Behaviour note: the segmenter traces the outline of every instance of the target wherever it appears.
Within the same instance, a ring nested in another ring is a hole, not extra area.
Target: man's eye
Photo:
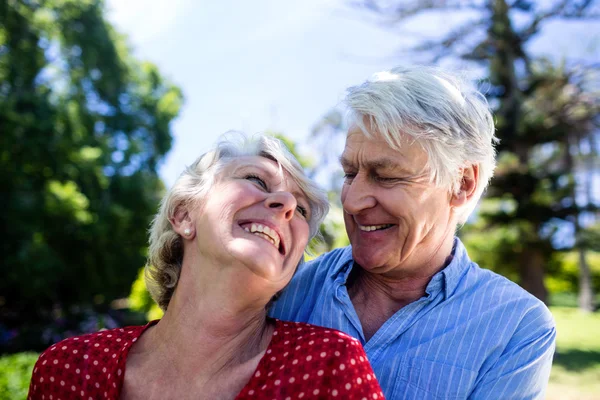
[[[356,174],[357,173],[353,173],[347,172],[349,173],[344,173],[344,179],[347,180],[351,180],[355,178]]]
[[[393,177],[389,177],[375,176],[374,179],[375,181],[385,183],[390,183],[397,182],[401,180],[401,178]]]
[[[297,211],[305,218],[307,217],[308,213],[306,208],[300,205],[297,206]]]
[[[250,181],[252,181],[256,183],[264,189],[267,190],[267,188],[268,188],[266,183],[263,179],[256,175],[248,175],[244,178]]]

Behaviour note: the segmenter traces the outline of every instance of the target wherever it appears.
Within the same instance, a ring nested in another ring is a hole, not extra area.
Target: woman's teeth
[[[379,225],[363,226],[359,225],[360,230],[365,231],[373,231],[383,229],[392,226],[392,224],[387,224],[383,225]]]
[[[272,229],[266,226],[260,224],[252,223],[250,227],[246,226],[243,229],[248,232],[256,235],[268,241],[272,244],[278,249],[280,242],[279,235]]]

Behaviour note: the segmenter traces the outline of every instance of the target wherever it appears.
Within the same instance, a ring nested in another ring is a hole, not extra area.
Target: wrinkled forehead
[[[399,142],[399,148],[392,147],[388,141],[380,135],[376,133],[368,136],[362,131],[361,127],[355,125],[350,127],[347,136],[344,150],[340,158],[340,163],[345,170],[350,169],[365,168],[369,170],[403,172],[412,175],[420,175],[428,171],[428,154],[423,148],[420,143],[416,142],[411,136],[403,134]]]
[[[395,157],[404,158],[408,153],[413,154],[421,153],[425,156],[425,151],[422,145],[410,134],[401,130],[395,136],[392,143],[386,136],[381,134],[375,129],[370,129],[366,126],[357,124],[352,124],[349,128],[346,137],[344,149],[344,153],[359,151],[366,147],[373,149],[377,149],[380,153],[379,155],[385,155],[388,157]]]

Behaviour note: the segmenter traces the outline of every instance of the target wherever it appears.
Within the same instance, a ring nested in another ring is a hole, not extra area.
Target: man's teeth
[[[359,225],[360,230],[365,231],[373,231],[386,228],[392,226],[392,224],[387,224],[383,225],[379,225],[363,226]]]
[[[260,224],[252,223],[250,227],[247,226],[243,228],[246,231],[254,234],[265,239],[270,242],[279,250],[280,239],[278,234],[272,229],[266,226]]]

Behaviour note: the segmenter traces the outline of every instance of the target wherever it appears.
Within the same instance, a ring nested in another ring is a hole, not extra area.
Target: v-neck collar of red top
[[[359,341],[339,331],[318,327],[308,324],[276,320],[272,338],[252,377],[235,399],[287,399],[306,398],[382,399],[383,395]],[[159,321],[153,321],[145,325],[114,329],[66,339],[46,350],[39,358],[34,368],[29,395],[30,400],[53,399],[118,400],[124,380],[126,361],[130,349],[144,332]]]

